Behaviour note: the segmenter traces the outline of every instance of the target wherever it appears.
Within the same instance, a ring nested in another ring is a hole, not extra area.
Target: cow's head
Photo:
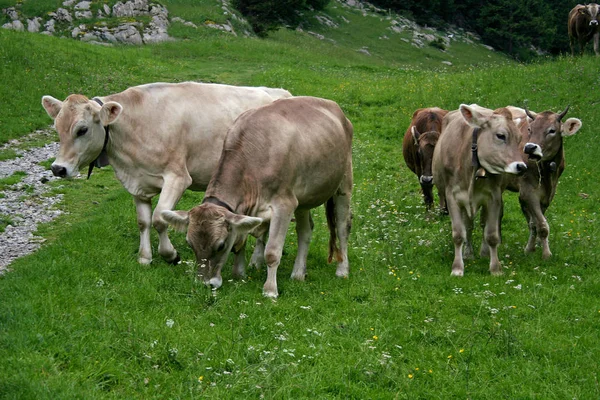
[[[570,118],[563,122],[562,121],[567,112],[569,107],[560,113],[555,113],[550,111],[546,111],[539,113],[534,113],[528,110],[527,113],[532,120],[529,127],[529,141],[540,145],[543,154],[542,161],[554,159],[562,146],[562,137],[571,136],[577,133],[582,126],[582,122],[576,118]]]
[[[599,22],[598,20],[599,16],[600,6],[594,3],[590,3],[583,7],[579,8],[579,13],[583,15],[588,22],[589,20],[588,25],[592,27],[599,27]]]
[[[440,133],[435,131],[429,131],[421,134],[414,125],[411,129],[413,140],[418,153],[422,173],[419,177],[419,180],[422,185],[433,185],[432,164],[434,150],[439,138]]]
[[[471,126],[479,129],[477,141],[477,153],[481,166],[487,171],[493,174],[509,173],[514,174],[521,174],[525,172],[527,167],[524,161],[520,146],[522,136],[514,122],[510,113],[507,109],[503,108],[496,110],[492,113],[488,112],[476,105],[467,106],[469,105],[461,104],[460,111],[465,121]]]
[[[69,96],[62,102],[50,96],[42,96],[42,104],[48,114],[54,121],[54,125],[59,135],[60,143],[60,150],[51,168],[54,175],[64,178],[77,175],[81,167],[89,165],[99,156],[104,146],[105,134],[104,126],[108,126],[116,121],[123,109],[119,103],[113,102],[107,102],[102,106],[94,101],[90,101],[86,96],[73,94]]]
[[[198,276],[202,278],[206,284],[218,289],[222,284],[221,270],[227,259],[228,255],[232,249],[238,249],[244,244],[248,234],[263,222],[261,218],[239,215],[231,212],[225,208],[211,203],[205,203],[195,207],[189,211],[176,211],[164,210],[161,214],[164,219],[175,228],[181,231],[187,231],[186,239],[195,254],[198,265]]]

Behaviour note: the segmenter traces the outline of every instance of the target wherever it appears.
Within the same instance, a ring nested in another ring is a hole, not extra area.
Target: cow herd
[[[179,256],[168,236],[168,224],[187,232],[186,239],[196,255],[199,276],[216,289],[222,285],[221,269],[231,251],[235,254],[233,276],[245,276],[245,245],[249,233],[257,238],[250,265],[268,264],[264,295],[278,297],[276,275],[288,226],[294,218],[298,239],[298,250],[291,278],[305,280],[306,261],[314,224],[309,210],[324,204],[330,233],[329,260],[338,262],[336,276],[349,276],[348,241],[351,226],[352,158],[352,125],[335,102],[312,97],[294,97],[285,89],[185,82],[180,84],[158,83],[136,86],[115,94],[91,99],[74,93],[62,101],[43,95],[42,105],[53,120],[60,139],[60,150],[51,168],[54,175],[64,178],[76,176],[81,168],[88,165],[88,179],[95,166],[112,165],[116,176],[134,199],[140,236],[138,262],[146,265],[152,261],[150,230],[152,225],[159,234],[158,253],[168,262],[179,263]],[[455,252],[451,275],[464,275],[464,257],[473,257],[472,233],[475,216],[479,212],[484,237],[479,254],[490,257],[490,273],[502,274],[497,248],[501,239],[502,191],[519,192],[519,201],[531,234],[524,251],[533,253],[539,240],[545,260],[552,255],[548,243],[549,227],[544,215],[555,194],[557,182],[564,169],[563,137],[576,134],[582,123],[576,117],[563,121],[569,107],[560,113],[532,111],[510,106],[495,110],[464,104],[450,112],[436,107],[416,110],[403,139],[403,155],[408,168],[417,175],[427,208],[433,207],[433,189],[436,185],[441,208],[450,215]],[[569,32],[572,54],[577,43],[581,50],[592,39],[595,53],[599,55],[599,8],[598,4],[577,5],[569,14]],[[206,191],[203,202],[189,211],[172,211],[186,189]],[[160,196],[153,212],[152,197]]]
[[[506,190],[518,192],[520,205],[529,227],[530,234],[525,252],[534,252],[538,238],[542,248],[542,256],[545,260],[551,256],[548,240],[549,227],[544,214],[555,194],[558,180],[565,168],[563,138],[577,133],[583,123],[577,118],[564,119],[569,107],[560,113],[548,111],[538,113],[512,106],[491,110],[475,105],[462,105],[457,110],[449,112],[438,108],[419,109],[415,113],[403,140],[403,152],[407,166],[416,173],[423,190],[425,203],[429,208],[433,204],[432,183],[437,187],[441,208],[449,213],[452,225],[452,236],[455,252],[451,275],[460,276],[464,274],[464,257],[469,258],[473,256],[472,233],[475,216],[480,210],[480,221],[483,231],[483,239],[479,255],[490,258],[490,272],[495,275],[502,273],[501,265],[496,251],[501,239],[501,222],[503,214],[502,192]],[[436,121],[429,125],[427,134],[417,134],[424,121]],[[426,144],[420,143],[423,139],[427,140]]]

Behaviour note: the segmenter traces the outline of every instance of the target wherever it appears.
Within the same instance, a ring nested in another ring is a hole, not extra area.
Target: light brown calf
[[[509,107],[514,119],[527,120],[527,141],[539,145],[540,149],[539,157],[529,158],[527,162],[528,169],[522,177],[507,177],[507,189],[519,193],[519,200],[522,211],[528,223],[529,229],[529,239],[525,248],[526,253],[534,252],[538,238],[542,248],[542,257],[547,260],[552,254],[549,247],[548,237],[550,228],[544,215],[556,192],[558,180],[565,167],[565,161],[563,143],[563,137],[571,136],[577,133],[583,124],[576,118],[570,118],[563,122],[562,121],[568,110],[568,106],[561,114],[548,111],[537,113],[514,107]],[[521,144],[526,145],[524,137]]]
[[[194,251],[199,265],[199,275],[215,288],[222,285],[221,269],[232,249],[236,255],[243,257],[245,243],[248,233],[260,238],[267,230],[269,235],[265,250],[265,258],[268,268],[267,280],[264,285],[263,294],[269,297],[278,297],[276,276],[288,227],[294,215],[298,237],[298,251],[291,277],[300,280],[304,279],[306,272],[306,262],[312,231],[310,209],[325,204],[327,220],[330,232],[330,262],[334,257],[338,263],[336,275],[345,278],[349,273],[347,246],[351,220],[350,207],[353,180],[352,169],[352,126],[337,104],[331,101],[312,97],[297,97],[275,101],[269,105],[249,111],[240,116],[228,133],[217,169],[207,189],[204,203],[187,212],[163,211],[164,218],[180,230],[187,230],[187,240]]]
[[[502,198],[502,180],[504,174],[523,174],[527,168],[521,150],[521,134],[512,119],[510,112],[504,108],[494,111],[474,105],[469,106],[462,104],[458,111],[449,112],[444,119],[443,132],[434,151],[433,164],[434,181],[441,199],[445,198],[452,223],[452,236],[455,247],[452,275],[461,277],[464,273],[463,245],[465,245],[465,257],[472,257],[472,240],[473,218],[481,207],[481,218],[484,223],[484,237],[481,254],[490,256],[490,272],[495,275],[502,273],[501,266],[497,253],[497,247],[500,242],[500,224],[503,207]],[[478,177],[478,170],[483,171],[482,177]]]

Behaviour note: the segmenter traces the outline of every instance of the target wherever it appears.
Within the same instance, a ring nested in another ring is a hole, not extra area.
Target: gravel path
[[[14,140],[1,147],[0,150],[13,149],[20,157],[0,162],[0,179],[8,177],[19,171],[27,173],[19,183],[0,190],[0,217],[9,219],[10,223],[0,235],[0,275],[6,272],[10,263],[17,258],[31,253],[39,248],[43,239],[32,234],[37,230],[38,224],[49,222],[62,213],[56,206],[62,199],[62,195],[50,196],[45,195],[52,189],[46,182],[56,179],[50,171],[39,165],[39,163],[56,156],[58,149],[58,143],[52,143],[42,147],[25,150],[15,149],[18,145],[28,139],[24,138],[20,140]],[[47,135],[48,131],[35,131],[32,135]]]

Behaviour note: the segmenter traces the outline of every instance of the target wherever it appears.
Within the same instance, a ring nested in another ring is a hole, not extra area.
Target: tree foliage
[[[567,17],[570,9],[577,3],[573,1],[557,0],[496,0],[492,2],[477,0],[371,0],[374,5],[403,14],[408,14],[420,24],[439,26],[450,23],[466,29],[474,31],[480,35],[485,43],[519,58],[530,58],[533,47],[555,54],[568,50]]]
[[[236,8],[246,17],[255,32],[260,36],[265,36],[269,31],[277,29],[283,25],[296,25],[301,21],[304,13],[323,10],[330,0],[233,0],[232,4]]]

